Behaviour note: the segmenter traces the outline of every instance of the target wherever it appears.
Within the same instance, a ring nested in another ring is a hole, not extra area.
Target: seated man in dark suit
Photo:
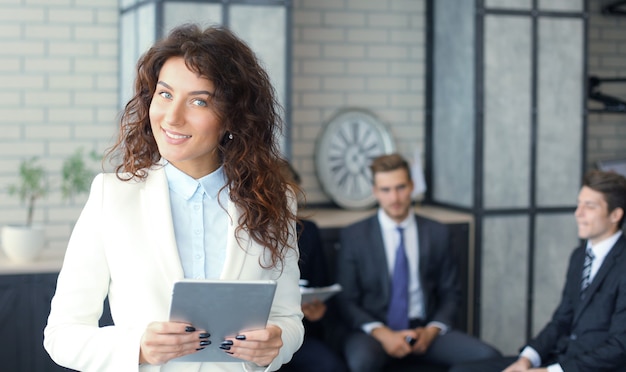
[[[460,291],[456,264],[453,256],[448,229],[445,225],[417,216],[412,210],[412,198],[413,184],[408,163],[398,154],[377,157],[370,166],[373,178],[373,191],[380,207],[377,214],[344,228],[341,233],[337,274],[337,279],[344,289],[337,297],[342,318],[352,329],[346,340],[344,355],[350,369],[356,372],[379,371],[394,361],[417,366],[427,362],[448,366],[456,363],[500,356],[497,350],[477,339],[452,328],[460,300]]]
[[[548,324],[522,350],[519,356],[505,357],[482,362],[455,366],[451,371],[460,372],[570,371],[609,372],[626,371],[626,240],[622,234],[621,228],[626,210],[626,179],[615,173],[592,171],[585,176],[579,195],[575,215],[578,228],[578,237],[587,241],[571,254],[561,301]]]
[[[329,299],[328,304],[318,300],[302,304],[302,309],[304,316],[303,322],[305,329],[305,338],[302,346],[293,356],[291,361],[281,367],[280,372],[342,372],[346,371],[345,365],[339,354],[334,351],[329,343],[328,335],[337,319],[332,303],[333,299]],[[298,241],[300,256],[299,264],[301,281],[306,283],[307,287],[321,287],[333,284],[328,274],[326,258],[324,254],[319,228],[312,220],[300,219],[300,224],[297,225]],[[295,182],[300,184],[300,177],[290,164],[285,162],[283,172]]]

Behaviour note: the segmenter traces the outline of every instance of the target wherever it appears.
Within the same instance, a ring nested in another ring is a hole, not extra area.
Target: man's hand
[[[373,337],[379,341],[388,355],[395,358],[400,358],[404,357],[412,352],[411,346],[407,341],[407,336],[414,338],[417,338],[417,333],[413,330],[394,331],[387,327],[378,327],[373,330],[371,334]]]
[[[326,309],[325,303],[317,299],[314,300],[314,301],[302,304],[302,311],[306,319],[312,322],[318,321],[324,316]]]
[[[419,354],[424,354],[428,349],[433,341],[438,335],[441,330],[437,327],[431,326],[429,327],[419,327],[415,329],[416,335],[416,343],[414,344],[412,349],[414,353]]]
[[[174,358],[197,352],[205,347],[210,343],[208,333],[202,330],[196,330],[191,324],[175,322],[154,322],[149,324],[144,332],[140,344],[140,350],[139,363],[146,363],[154,365],[158,365],[163,364]]]
[[[513,363],[506,368],[503,372],[516,372],[529,371],[532,365],[529,359],[525,357],[520,357]],[[533,369],[533,371],[539,371],[534,369]]]

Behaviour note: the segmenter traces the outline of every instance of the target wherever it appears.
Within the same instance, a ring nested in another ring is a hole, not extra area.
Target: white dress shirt
[[[387,215],[381,207],[378,211],[378,217],[385,249],[388,266],[388,271],[392,277],[393,273],[396,251],[400,242],[400,236],[397,229],[399,227],[403,229],[406,255],[409,263],[409,319],[426,319],[423,293],[419,279],[419,247],[418,230],[415,215],[412,213],[404,220],[398,224]],[[362,325],[362,330],[366,333],[370,334],[376,328],[385,325],[380,322],[373,322]],[[427,326],[436,326],[441,330],[439,334],[444,334],[447,330],[447,326],[439,322],[430,322]]]
[[[411,213],[405,220],[398,224],[390,218],[387,215],[382,209],[379,209],[378,216],[385,248],[389,273],[393,277],[394,266],[397,249],[400,243],[400,235],[397,229],[402,227],[404,238],[406,255],[409,265],[409,319],[425,319],[424,301],[420,282],[418,278],[419,258],[418,232],[414,215]]]

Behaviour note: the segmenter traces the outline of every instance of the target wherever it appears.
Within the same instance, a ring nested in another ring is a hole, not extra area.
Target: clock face
[[[322,186],[336,204],[343,208],[350,209],[360,209],[374,206],[376,201],[372,193],[372,178],[369,166],[372,160],[380,155],[391,153],[394,149],[392,138],[382,123],[369,113],[357,110],[353,110],[338,115],[328,123],[318,141],[316,152],[316,168]]]

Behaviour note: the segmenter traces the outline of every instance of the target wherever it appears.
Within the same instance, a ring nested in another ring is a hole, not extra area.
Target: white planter
[[[45,232],[43,227],[39,226],[30,226],[32,227],[7,225],[2,227],[2,247],[6,255],[11,261],[20,262],[29,262],[38,258],[44,247],[45,241]]]

